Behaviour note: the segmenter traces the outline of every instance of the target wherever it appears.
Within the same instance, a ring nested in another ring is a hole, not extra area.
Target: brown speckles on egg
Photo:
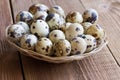
[[[47,46],[46,51],[47,53],[49,50],[49,46]]]
[[[86,15],[86,12],[84,12],[83,15]]]
[[[16,38],[15,37],[15,33],[13,32],[11,32],[9,33],[10,37]]]
[[[72,35],[69,35],[70,38]]]
[[[98,18],[98,14],[96,10],[92,9],[89,9],[85,11],[83,15],[84,20],[85,22],[89,22],[93,24],[94,23],[96,22]]]
[[[73,38],[72,41],[75,40],[77,40],[77,38]]]
[[[31,27],[34,29],[35,29],[35,26]]]
[[[34,34],[37,38],[41,37],[37,34],[39,33],[34,33]]]
[[[77,50],[77,48],[74,49]]]
[[[96,46],[96,44],[92,45],[95,46]]]
[[[86,39],[89,41],[90,41],[90,39]]]
[[[82,37],[82,38],[84,37],[80,34],[78,34],[77,37]]]
[[[42,22],[42,20],[39,21]]]
[[[87,38],[85,37],[87,36],[82,36],[83,39]]]
[[[66,52],[69,53],[70,49],[68,48],[66,48]]]
[[[81,53],[82,52],[78,51],[75,53],[76,55],[81,54]]]
[[[78,41],[76,41],[76,43],[81,43]]]
[[[96,13],[93,12],[92,15],[90,22],[93,23],[97,20],[97,16]]]
[[[80,31],[80,29],[78,27],[74,30],[79,31]]]
[[[52,20],[55,21],[55,19]]]
[[[56,6],[52,8],[58,9],[60,9]]]
[[[57,34],[54,34],[54,37],[57,37]]]
[[[20,21],[25,21],[24,17],[24,13],[22,11],[20,14]]]
[[[47,41],[47,39],[43,39],[46,41]]]
[[[46,26],[45,28],[47,29],[49,27]]]
[[[76,13],[75,12],[71,12],[71,17],[77,16],[76,15]]]
[[[92,45],[87,45],[87,49],[88,48],[92,47]]]
[[[31,40],[32,39],[27,39],[26,42],[28,44],[30,44]]]
[[[71,48],[71,52],[74,52],[73,48],[72,50]]]
[[[44,46],[42,49],[43,50],[45,50]]]
[[[46,18],[46,22],[50,21],[55,15],[53,14],[49,14]]]
[[[100,38],[96,38],[97,41],[101,39]]]
[[[40,19],[44,20],[45,16],[40,16],[36,19]]]
[[[97,34],[92,34],[92,36],[97,37]]]
[[[21,33],[23,35],[26,33]]]
[[[17,37],[21,36],[21,34],[16,34]]]
[[[29,45],[28,43],[28,47],[31,47],[30,43]]]
[[[35,23],[38,21],[36,20],[32,21]]]
[[[55,53],[56,53],[56,50],[52,51]]]

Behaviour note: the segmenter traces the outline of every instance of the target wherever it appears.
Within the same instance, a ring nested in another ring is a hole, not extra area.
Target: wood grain
[[[120,78],[120,69],[113,57],[108,48],[106,46],[102,51],[97,54],[90,57],[84,59],[80,61],[75,61],[68,63],[60,64],[56,64],[48,63],[43,61],[39,61],[30,57],[29,57],[22,55],[23,69],[24,69],[25,79],[28,80],[119,80]],[[23,0],[19,1],[20,0],[12,0],[13,9],[14,15],[14,19],[16,15],[20,10],[28,10],[28,8],[31,4],[39,2],[45,4],[49,6],[49,7],[55,4],[61,5],[66,12],[67,13],[72,10],[73,11],[78,11],[82,13],[87,5],[90,7],[86,2],[83,4],[82,4],[80,0],[26,0],[28,1]],[[105,18],[100,16],[100,20],[99,23],[103,24],[102,20],[104,20],[101,18]],[[105,10],[101,10],[101,12],[105,14],[106,12]],[[91,5],[95,5],[97,7],[95,4],[96,1],[91,4]],[[104,27],[108,32],[109,28]],[[84,6],[85,3],[85,8]]]
[[[91,7],[92,8],[96,9],[99,13],[99,22],[102,27],[103,25],[103,27],[105,30],[107,34],[109,42],[108,46],[114,57],[119,66],[120,66],[120,43],[119,45],[120,37],[119,39],[120,35],[120,21],[119,23],[120,19],[120,0],[102,0],[98,1],[94,0],[81,0],[84,5],[86,9]],[[94,2],[96,2],[95,5],[94,4],[93,6]],[[87,2],[89,1],[89,3],[85,3]]]
[[[18,54],[17,54],[15,49],[14,51],[14,48],[9,45],[5,37],[5,28],[10,24],[12,24],[12,19],[11,14],[9,1],[7,0],[2,0],[0,3],[0,80],[21,80],[23,79],[21,71],[21,67],[20,67]]]

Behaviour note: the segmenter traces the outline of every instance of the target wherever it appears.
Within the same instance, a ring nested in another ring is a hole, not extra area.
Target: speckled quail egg
[[[45,21],[48,14],[46,13],[48,12],[42,11],[37,11],[34,16],[34,19],[40,19]]]
[[[89,52],[96,48],[97,44],[97,42],[95,38],[93,36],[89,35],[82,35],[82,38],[86,41],[87,45],[86,52]]]
[[[68,22],[75,23],[82,23],[83,22],[83,18],[81,14],[79,12],[75,11],[76,12],[69,12],[66,17],[66,21]]]
[[[69,27],[72,23],[68,22],[67,23],[63,23],[65,24],[59,29],[62,30],[65,34],[65,32]]]
[[[38,11],[43,11],[47,12],[49,9],[46,5],[38,3],[37,4],[33,4],[33,5],[29,7],[29,12],[33,14],[33,15]]]
[[[72,39],[71,42],[71,54],[75,54],[78,55],[82,54],[86,51],[87,45],[86,41],[82,38],[80,37],[76,37]]]
[[[45,21],[41,20],[34,20],[32,24],[31,25],[30,29],[32,34],[36,35],[38,38],[43,37],[47,37],[49,33],[49,27],[47,23]]]
[[[52,31],[51,31],[49,35],[49,39],[54,43],[55,43],[60,39],[65,39],[65,37],[64,33],[60,30],[54,30]]]
[[[85,10],[82,16],[83,16],[83,21],[85,22],[89,22],[93,24],[94,23],[98,20],[98,14],[96,10],[94,9],[88,9],[86,10]]]
[[[37,43],[37,37],[35,35],[31,34],[26,34],[23,36],[22,37],[20,41],[20,46],[25,49],[32,50],[36,49],[35,48],[35,44]]]
[[[21,11],[17,14],[16,18],[16,22],[21,21],[28,23],[28,24],[32,21],[33,17],[33,16],[30,12],[26,11]]]
[[[10,38],[14,41],[16,42],[19,41],[22,36],[27,33],[25,29],[20,25],[16,24],[12,24],[14,25],[10,25],[8,28],[7,33]]]
[[[65,18],[65,14],[63,9],[58,5],[54,5],[54,6],[50,8],[49,13],[56,13],[63,17],[64,18]]]
[[[27,33],[30,33],[30,29],[27,23],[20,21],[15,24],[21,25],[24,29],[25,29]]]
[[[84,29],[84,34],[88,28],[92,25],[90,22],[83,22],[85,23],[81,23]]]
[[[82,25],[78,23],[72,23],[69,27],[65,32],[65,35],[68,40],[71,40],[75,37],[82,35],[84,32],[84,30]]]
[[[63,26],[65,22],[65,21],[59,14],[55,13],[50,13],[52,14],[48,14],[47,18],[46,16],[46,21],[48,24],[50,28],[50,30],[58,29],[62,27],[60,26]]]
[[[45,55],[52,55],[52,48],[53,44],[52,44],[51,40],[47,39],[49,38],[42,37],[44,38],[40,38],[35,46],[35,50],[39,53]]]
[[[86,30],[86,34],[89,34],[93,36],[98,40],[103,38],[105,34],[103,29],[97,24],[98,25],[95,24],[93,25],[92,25]]]
[[[53,47],[54,51],[53,49],[54,53],[54,55],[58,57],[62,56],[66,56],[70,54],[71,50],[71,45],[69,41],[65,39],[60,39],[57,43],[55,43]]]

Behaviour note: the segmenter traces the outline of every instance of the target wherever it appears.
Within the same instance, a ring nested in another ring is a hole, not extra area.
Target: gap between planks
[[[113,57],[117,65],[120,67],[120,65],[116,58],[115,57],[113,53],[108,44],[106,45],[109,51]],[[81,0],[78,1],[82,4],[82,5],[85,10],[86,8]]]
[[[18,53],[19,61],[22,74],[23,80],[25,80],[24,70],[23,69],[23,65],[20,52],[19,51],[15,52]],[[12,22],[15,23],[14,15],[13,8],[11,0],[9,0],[10,8],[10,9],[12,16]]]

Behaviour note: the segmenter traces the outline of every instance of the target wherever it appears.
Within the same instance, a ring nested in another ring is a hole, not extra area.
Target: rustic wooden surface
[[[0,80],[120,80],[120,42],[119,44],[120,38],[120,22],[119,24],[120,18],[120,0],[2,0],[0,3]],[[6,42],[5,33],[5,29],[8,25],[13,23],[14,21],[15,23],[15,17],[18,12],[24,10],[28,10],[28,7],[34,3],[39,3],[37,2],[45,4],[50,7],[56,4],[62,6],[66,13],[66,14],[70,11],[78,11],[82,13],[85,9],[90,8],[95,8],[98,12],[100,14],[98,23],[104,28],[107,33],[109,44],[101,51],[97,54],[93,56],[91,56],[79,61],[74,61],[69,63],[57,64],[48,63],[46,62],[37,60],[30,57],[25,56],[21,54],[12,47]]]
[[[23,79],[23,75],[22,74],[20,61],[19,56],[17,52],[14,48],[10,46],[6,40],[5,35],[5,29],[10,23],[11,25],[13,21],[12,19],[10,5],[9,1],[5,0],[2,0],[0,3],[0,80],[21,80]]]

